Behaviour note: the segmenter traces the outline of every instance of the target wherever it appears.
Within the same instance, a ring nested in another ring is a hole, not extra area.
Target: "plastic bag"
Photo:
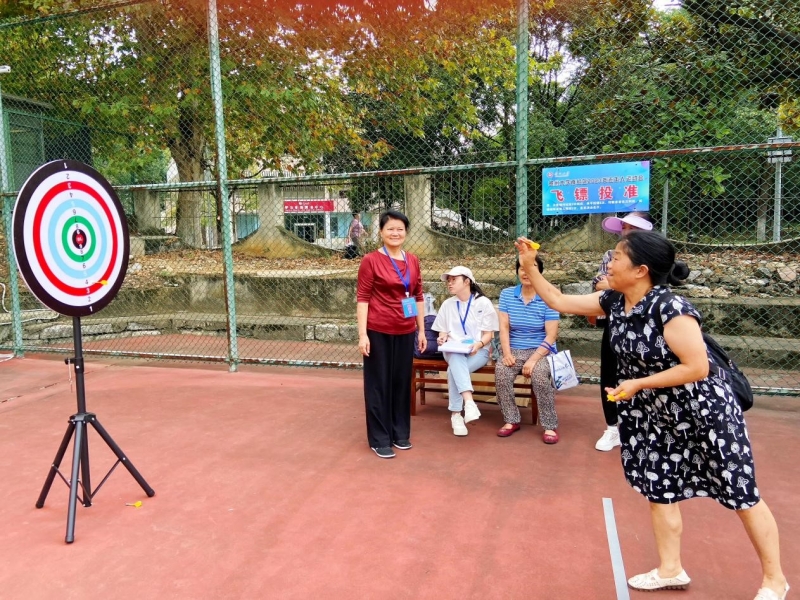
[[[547,358],[550,368],[552,382],[556,390],[565,390],[579,385],[579,381],[568,349],[554,354],[548,355]]]

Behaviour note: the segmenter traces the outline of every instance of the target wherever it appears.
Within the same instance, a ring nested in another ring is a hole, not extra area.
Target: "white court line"
[[[611,498],[603,498],[603,505],[607,535],[608,542],[617,596],[617,600],[630,600],[629,592],[616,525],[612,502]]]

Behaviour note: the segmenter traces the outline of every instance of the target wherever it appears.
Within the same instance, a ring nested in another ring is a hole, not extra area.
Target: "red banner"
[[[334,200],[316,199],[311,200],[284,200],[284,213],[308,213],[333,212],[334,208]]]

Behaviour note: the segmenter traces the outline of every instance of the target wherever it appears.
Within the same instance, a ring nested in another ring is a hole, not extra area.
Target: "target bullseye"
[[[83,231],[79,229],[75,229],[73,233],[72,239],[72,243],[81,251],[85,245],[86,237]],[[70,248],[67,248],[68,253]]]
[[[62,314],[73,316],[84,316],[96,313],[111,301],[119,289],[126,273],[129,250],[128,230],[123,208],[111,186],[97,171],[87,165],[75,161],[59,160],[43,165],[28,178],[18,195],[13,217],[14,251],[23,278],[30,289],[43,304]]]

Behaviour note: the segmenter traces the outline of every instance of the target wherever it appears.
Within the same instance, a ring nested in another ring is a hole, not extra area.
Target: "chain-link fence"
[[[119,297],[98,315],[84,319],[85,350],[123,355],[291,364],[360,365],[355,320],[355,284],[360,255],[378,247],[377,217],[386,207],[403,209],[412,222],[406,249],[421,256],[425,286],[441,303],[448,294],[438,275],[458,263],[471,267],[491,299],[515,282],[513,238],[522,232],[543,243],[547,276],[568,290],[585,291],[613,237],[600,229],[603,214],[544,214],[546,170],[636,162],[648,166],[650,212],[656,226],[674,240],[692,271],[683,292],[700,308],[708,328],[743,366],[757,388],[775,393],[800,391],[800,257],[800,170],[791,156],[800,115],[800,12],[791,0],[686,0],[670,4],[638,0],[542,4],[453,0],[292,4],[266,1],[84,3],[70,14],[47,14],[48,3],[24,0],[7,9],[0,23],[0,62],[12,70],[0,76],[6,176],[4,245],[15,193],[33,169],[53,158],[70,158],[93,165],[114,184],[126,209],[131,235],[131,261]],[[0,349],[66,351],[72,346],[70,320],[43,309],[24,287],[17,292],[7,246],[0,259],[3,305],[0,321]],[[563,316],[559,340],[577,356],[583,377],[596,376],[600,334],[583,319]],[[356,212],[366,232],[354,247],[349,235]]]

